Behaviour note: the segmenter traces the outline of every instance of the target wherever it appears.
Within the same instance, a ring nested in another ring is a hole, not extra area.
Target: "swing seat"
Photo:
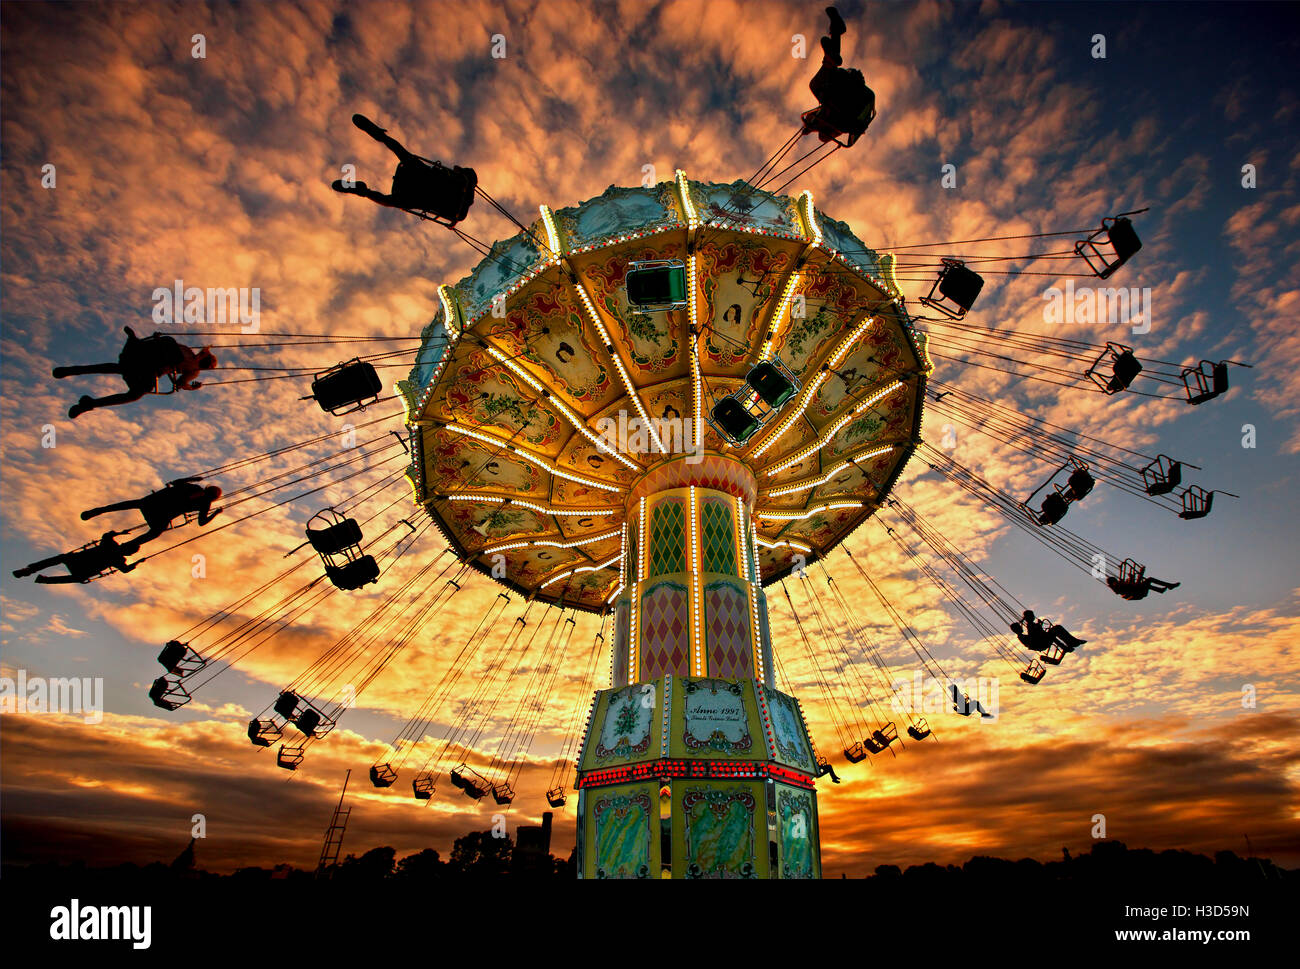
[[[374,556],[366,555],[342,566],[326,565],[326,575],[336,587],[345,591],[353,591],[378,581],[380,570]]]
[[[735,446],[741,446],[769,420],[779,408],[789,402],[799,390],[799,381],[774,355],[770,360],[763,361],[753,367],[747,375],[745,384],[716,402],[709,411],[708,421],[711,427]]]
[[[1036,520],[1040,526],[1047,526],[1056,524],[1065,516],[1068,510],[1068,502],[1060,493],[1052,493],[1045,497],[1041,506],[1040,514]]]
[[[984,286],[984,279],[959,260],[945,257],[942,261],[943,267],[928,296],[921,297],[920,302],[952,319],[961,319],[968,312]],[[937,290],[939,298],[934,298]]]
[[[850,763],[858,763],[866,758],[867,753],[861,742],[859,742],[845,748],[843,752],[846,759]]]
[[[1186,520],[1199,519],[1207,516],[1212,508],[1214,495],[1219,492],[1205,490],[1197,485],[1191,485],[1181,495],[1183,508],[1178,517]],[[1239,497],[1227,492],[1221,492],[1231,497]]]
[[[174,682],[164,675],[157,678],[153,683],[148,693],[150,699],[157,706],[163,709],[174,710],[190,702],[191,696],[178,679]]]
[[[339,416],[362,410],[370,404],[377,402],[383,384],[371,363],[361,361],[357,358],[316,374],[312,384],[312,394],[308,399],[315,399],[323,411]]]
[[[1144,369],[1135,356],[1132,349],[1123,345],[1108,342],[1097,358],[1085,372],[1085,376],[1107,395],[1112,396],[1128,388],[1132,382]],[[1109,364],[1110,375],[1105,377],[1101,371]]]
[[[909,725],[907,732],[909,736],[918,741],[926,739],[932,732],[928,725],[928,721],[924,718],[920,718],[913,725]]]
[[[282,744],[277,755],[277,765],[284,769],[294,771],[303,761],[305,748],[301,746],[286,746]]]
[[[762,421],[753,415],[733,396],[727,396],[715,403],[710,411],[710,423],[725,437],[736,446],[741,446],[751,438],[762,425]]]
[[[1148,597],[1149,591],[1144,582],[1126,582],[1114,577],[1109,577],[1106,584],[1120,597],[1130,601],[1138,601]]]
[[[1146,598],[1150,590],[1145,578],[1145,567],[1132,559],[1126,559],[1120,564],[1117,576],[1107,578],[1107,585],[1119,596],[1131,601],[1136,601]]]
[[[458,767],[452,769],[449,775],[449,778],[452,784],[459,789],[465,790],[466,786],[466,782],[462,774],[462,768]]]
[[[475,198],[478,181],[475,169],[456,166],[449,168],[440,162],[416,156],[415,160],[402,160],[395,170],[390,193],[402,208],[426,214],[448,226],[453,226],[466,218]]]
[[[1226,361],[1215,363],[1203,359],[1198,366],[1186,368],[1182,372],[1182,377],[1186,390],[1188,403],[1194,406],[1216,398],[1227,391],[1229,384]]]
[[[1141,248],[1142,244],[1130,220],[1126,217],[1103,219],[1101,228],[1090,235],[1087,239],[1075,243],[1075,254],[1082,256],[1097,277],[1107,279],[1121,266],[1130,260]],[[1110,259],[1096,244],[1103,234],[1107,237],[1102,244],[1109,244],[1112,250]]]
[[[1182,464],[1164,455],[1159,455],[1155,460],[1141,470],[1146,493],[1152,496],[1158,496],[1171,493],[1181,483],[1182,477]]]
[[[176,674],[182,677],[198,671],[206,665],[207,661],[203,658],[186,643],[173,640],[165,644],[158,657],[159,662],[167,672]]]
[[[286,690],[280,693],[273,705],[273,711],[290,722],[296,718],[299,701],[299,698],[295,692]]]
[[[1051,665],[1059,665],[1065,656],[1067,652],[1060,644],[1054,642],[1048,646],[1039,658],[1042,662]]]
[[[64,555],[64,564],[72,578],[81,583],[88,583],[118,570],[115,561],[111,558],[113,551],[103,549],[98,539]]]
[[[516,795],[505,782],[501,784],[495,785],[491,788],[493,799],[497,805],[507,805],[512,803]]]
[[[435,792],[434,778],[428,772],[422,772],[415,777],[412,782],[412,788],[414,797],[419,800],[429,800]]]
[[[1046,673],[1046,666],[1038,660],[1034,659],[1025,670],[1020,672],[1019,677],[1027,683],[1033,685],[1039,683]]]
[[[553,808],[558,808],[563,807],[566,803],[567,799],[563,787],[549,790],[546,793],[546,799],[549,806]]]
[[[311,708],[306,708],[293,722],[295,727],[308,737],[315,736],[318,728],[324,719],[321,713]]]
[[[174,374],[181,368],[183,361],[180,345],[174,338],[160,334],[153,334],[147,337],[128,342],[119,356],[119,364],[124,375],[152,377],[155,383],[149,393],[161,395],[174,394],[177,390]],[[173,378],[170,390],[160,390],[160,379],[165,376]]]
[[[858,69],[848,68],[835,75],[837,81],[836,88],[821,105],[802,114],[803,134],[814,133],[827,136],[822,140],[833,141],[843,147],[852,147],[866,131],[876,115],[876,101],[874,91],[866,85],[865,78]]]
[[[343,554],[350,549],[359,549],[363,536],[360,526],[354,518],[341,518],[322,528],[312,528],[310,522],[306,529],[307,538],[315,551],[323,555],[334,555]],[[321,518],[322,513],[312,519]]]
[[[268,747],[282,738],[282,728],[272,720],[264,720],[255,718],[249,722],[247,732],[249,739],[255,746]]]
[[[1075,501],[1080,500],[1089,494],[1095,485],[1095,478],[1086,467],[1078,467],[1068,478],[1067,486],[1071,499]]]
[[[785,367],[775,360],[761,362],[751,369],[746,378],[747,385],[761,398],[768,408],[775,410],[781,407],[791,399],[797,391],[798,383]]]
[[[641,312],[656,312],[680,309],[688,306],[687,295],[686,268],[682,260],[647,260],[631,262],[626,279],[626,289],[628,304],[634,309]]]
[[[391,786],[397,778],[397,772],[388,764],[372,765],[369,770],[369,775],[372,785],[377,788],[386,788]]]
[[[876,742],[882,745],[882,749],[889,746],[898,736],[896,727],[893,722],[889,722],[883,728],[873,731],[872,737]]]

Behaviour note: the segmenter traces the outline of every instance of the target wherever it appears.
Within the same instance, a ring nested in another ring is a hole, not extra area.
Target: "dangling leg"
[[[162,535],[166,529],[154,526],[150,526],[147,531],[140,536],[125,543],[120,546],[124,557],[132,555],[138,551],[140,547]]]
[[[410,153],[401,143],[387,134],[385,129],[379,127],[372,121],[359,113],[352,116],[353,124],[374,139],[382,144],[395,154],[402,161],[415,160],[415,156]]]
[[[142,499],[134,499],[90,509],[82,512],[80,516],[82,520],[87,520],[106,513],[141,508],[142,504]]]
[[[1063,647],[1071,650],[1084,644],[1088,641],[1071,635],[1061,624],[1054,624],[1051,629],[1051,639],[1061,643]]]
[[[365,182],[356,181],[352,187],[346,187],[341,180],[335,180],[332,185],[333,190],[342,194],[351,194],[368,199],[378,204],[388,207],[401,207],[393,197],[370,189]]]
[[[104,407],[116,406],[136,401],[142,398],[148,392],[144,390],[134,390],[98,398],[82,397],[78,403],[69,409],[69,417],[75,418],[86,411]]]
[[[846,25],[836,7],[831,6],[826,8],[826,12],[830,20],[830,32],[831,36],[837,38],[846,32]]]
[[[14,571],[13,576],[21,578],[48,567],[60,564],[64,561],[64,554],[59,554],[31,564],[24,568]]]
[[[57,584],[80,583],[82,580],[70,574],[62,576],[37,576],[34,581],[40,584]]]
[[[52,372],[53,377],[60,378],[71,376],[93,374],[121,374],[121,367],[119,363],[101,364],[54,368]]]

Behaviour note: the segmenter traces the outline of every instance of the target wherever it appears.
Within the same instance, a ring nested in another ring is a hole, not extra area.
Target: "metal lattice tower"
[[[340,797],[327,829],[317,870],[318,876],[337,863],[345,833],[350,809],[343,806],[345,794],[351,771],[348,769]]]

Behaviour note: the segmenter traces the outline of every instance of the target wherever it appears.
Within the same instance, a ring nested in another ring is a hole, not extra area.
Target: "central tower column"
[[[758,485],[744,463],[719,453],[669,459],[653,468],[629,491],[621,591],[614,605],[613,688],[596,694],[579,761],[579,877],[663,877],[696,878],[821,877],[814,783],[816,764],[798,701],[775,690],[771,642],[751,517]]]

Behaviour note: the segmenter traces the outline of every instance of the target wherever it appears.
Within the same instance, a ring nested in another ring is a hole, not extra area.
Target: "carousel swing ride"
[[[1083,393],[1141,395],[1199,405],[1227,392],[1229,360],[1182,365],[1144,358],[1132,347],[1010,331],[970,320],[988,274],[1018,273],[990,238],[874,250],[816,204],[810,192],[782,195],[791,182],[860,138],[876,112],[850,84],[846,104],[822,104],[752,177],[725,184],[691,180],[685,171],[650,187],[612,187],[596,198],[519,223],[464,170],[413,155],[367,118],[355,123],[399,157],[391,195],[340,182],[334,187],[441,224],[484,257],[459,283],[439,286],[437,311],[418,337],[298,337],[325,346],[374,340],[399,344],[315,372],[308,400],[374,434],[358,445],[228,493],[225,509],[307,483],[311,488],[138,559],[137,563],[345,481],[382,474],[305,521],[306,555],[164,645],[150,699],[169,712],[340,591],[371,606],[248,723],[248,739],[292,772],[369,685],[433,628],[450,601],[482,574],[498,591],[368,776],[377,789],[403,782],[420,803],[445,795],[508,807],[559,685],[572,677],[593,688],[604,658],[609,684],[571,709],[544,794],[553,809],[576,801],[579,878],[820,878],[816,780],[837,773],[812,737],[772,640],[766,589],[778,586],[797,636],[787,647],[804,658],[848,765],[934,738],[928,719],[891,704],[893,676],[878,637],[828,569],[834,548],[930,678],[954,681],[846,540],[872,519],[1015,678],[1032,688],[1084,642],[1028,608],[895,490],[914,459],[1119,596],[1133,601],[1177,587],[1061,525],[1071,508],[1103,484],[1190,520],[1209,514],[1215,492],[1182,481],[1191,465],[1058,426],[933,376],[941,365],[982,367]],[[934,412],[1043,464],[1043,481],[1024,498],[1003,491],[923,436],[927,402]],[[1089,228],[1023,236],[1067,245],[1017,259],[1072,259],[1069,275],[1108,279],[1142,248],[1129,211]],[[488,246],[459,227],[480,197],[517,224],[517,235]],[[329,440],[327,434],[204,472],[195,481],[227,475]],[[104,577],[92,542],[68,568],[79,582]],[[600,617],[593,644],[574,646],[579,613]],[[388,397],[375,367],[410,367]],[[967,717],[984,711],[954,687],[952,712]],[[820,143],[795,161],[787,160],[808,133]],[[407,501],[411,489],[416,510],[376,532]],[[401,414],[352,416],[396,400]],[[910,313],[904,290],[915,284],[922,313]]]

